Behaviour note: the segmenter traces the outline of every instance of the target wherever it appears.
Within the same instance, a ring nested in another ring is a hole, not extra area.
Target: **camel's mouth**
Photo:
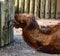
[[[14,21],[14,27],[16,28],[20,28],[20,24],[15,20]]]
[[[15,19],[14,22],[14,27],[17,28],[24,28],[26,25],[24,21],[23,20],[19,21]]]

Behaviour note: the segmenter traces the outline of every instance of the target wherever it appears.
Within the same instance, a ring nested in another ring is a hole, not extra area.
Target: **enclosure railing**
[[[33,13],[34,15],[39,17],[40,18],[60,18],[60,0],[15,0],[16,10],[16,12],[23,13]]]

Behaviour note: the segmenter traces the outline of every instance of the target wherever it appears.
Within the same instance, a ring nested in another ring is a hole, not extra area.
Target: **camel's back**
[[[32,28],[30,28],[29,27],[27,29],[24,30],[24,34],[25,35],[24,38],[26,43],[28,43],[30,46],[32,46],[38,50],[40,47],[44,49],[46,47],[49,49],[50,48],[50,49],[54,49],[54,50],[57,49],[59,51],[60,50],[60,22],[54,22],[55,24],[52,24],[50,21],[48,25],[44,25],[44,23],[41,24],[39,24],[39,26],[36,26],[33,24],[34,26],[32,27]],[[41,23],[42,21],[40,21],[38,23]],[[49,22],[45,22],[45,24]],[[41,28],[41,26],[44,26]],[[46,32],[49,32],[49,33],[46,33]],[[51,23],[51,26],[50,23]],[[40,28],[39,27],[40,26]],[[46,46],[44,47],[44,46]],[[31,24],[32,25],[32,24]],[[34,26],[35,26],[35,27]],[[33,27],[34,27],[34,28]],[[47,30],[48,29],[48,30]],[[45,31],[46,31],[46,32]]]

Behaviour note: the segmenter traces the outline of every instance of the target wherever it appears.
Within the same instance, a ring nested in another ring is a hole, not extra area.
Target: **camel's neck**
[[[33,22],[31,22],[29,26],[26,28],[29,30],[31,30],[39,28],[39,26],[37,22],[35,21]]]

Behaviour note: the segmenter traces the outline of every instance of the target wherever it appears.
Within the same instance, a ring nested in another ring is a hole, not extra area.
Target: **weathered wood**
[[[46,0],[45,12],[45,18],[49,18],[49,17],[50,11],[49,13],[50,7],[50,0]]]
[[[8,21],[12,19],[14,19],[14,5],[13,7],[14,3],[13,5],[11,0],[9,0],[8,3],[8,13],[9,17],[8,15]],[[8,30],[9,34],[8,38],[9,36],[9,44],[13,39],[13,30],[12,32],[13,27],[10,27]],[[12,3],[12,7],[11,5]]]
[[[40,17],[43,18],[44,18],[44,0],[41,0],[40,12]]]
[[[55,10],[54,15],[55,20],[56,19],[56,15],[57,7],[57,0],[55,0],[55,8],[54,12]]]
[[[29,11],[29,6],[30,2],[29,4],[30,1],[29,0],[25,0],[25,11],[23,12],[28,13]]]
[[[54,18],[55,8],[55,0],[51,0],[51,18]]]
[[[57,3],[56,15],[56,18],[60,18],[60,0],[57,0],[56,4]]]
[[[16,2],[16,4],[19,4],[18,8],[19,7],[19,11],[20,13],[33,13],[36,16],[40,17],[40,18],[57,18],[58,17],[59,18],[59,15],[60,15],[60,10],[59,10],[60,6],[59,5],[60,5],[60,3],[59,2],[60,0],[16,0],[19,1],[18,3]],[[56,16],[58,16],[56,17]],[[59,5],[58,4],[59,4]],[[58,8],[59,7],[59,8]]]
[[[1,22],[0,24],[0,46],[1,44]],[[1,21],[1,1],[0,3],[0,23]]]
[[[30,0],[30,13],[33,13],[34,9],[34,0]]]
[[[24,12],[24,8],[25,0],[19,0],[19,12],[22,13]]]
[[[5,18],[3,17],[5,17],[4,13],[5,15],[4,11],[3,7],[4,9],[4,2],[1,2],[0,0],[0,6],[1,4],[0,10],[1,8],[0,12],[1,11],[0,23],[0,46],[3,46],[4,45],[4,41],[3,32],[3,27],[5,22]]]
[[[15,13],[19,13],[19,0],[17,0],[17,4],[16,8]]]
[[[5,0],[1,2],[0,0],[0,10],[1,8],[0,13],[0,46],[3,46],[9,43],[13,40],[13,30],[12,32],[13,27],[9,27],[10,24],[8,24],[8,21],[12,19],[14,19],[14,2],[13,4],[12,0]]]
[[[35,11],[34,15],[40,17],[38,16],[39,12],[39,0],[35,0],[35,8],[34,13]]]

